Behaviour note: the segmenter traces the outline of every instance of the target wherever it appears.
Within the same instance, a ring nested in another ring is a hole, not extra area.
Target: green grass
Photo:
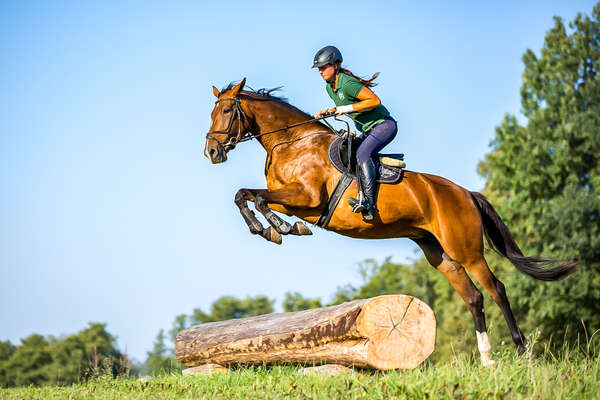
[[[183,376],[179,374],[163,375],[145,380],[129,378],[99,378],[86,383],[63,387],[37,387],[2,389],[0,393],[0,399],[189,399],[196,398],[219,399],[297,399],[363,399],[525,399],[600,399],[600,362],[598,358],[567,352],[558,359],[550,354],[538,358],[518,357],[507,351],[504,355],[498,356],[493,367],[483,368],[478,361],[464,357],[448,363],[431,363],[412,370],[380,372],[355,370],[352,374],[341,376],[305,376],[299,373],[299,367],[281,366],[270,368],[240,368],[226,374],[216,374],[212,376]]]

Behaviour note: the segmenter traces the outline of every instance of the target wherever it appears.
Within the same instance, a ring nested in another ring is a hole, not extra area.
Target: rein
[[[259,134],[253,134],[250,130],[250,126],[248,118],[241,106],[240,100],[237,96],[233,98],[227,98],[219,99],[214,103],[217,104],[223,101],[235,101],[235,108],[226,130],[218,130],[208,131],[206,137],[215,140],[220,148],[226,153],[234,148],[239,143],[245,142],[260,137],[281,131],[287,130],[299,126],[326,119],[333,115],[328,115],[318,118],[312,119],[291,125],[287,125],[281,128]],[[232,136],[231,133],[232,125],[236,118],[240,118],[240,122],[238,125],[238,132],[237,136]],[[213,133],[222,134],[228,134],[228,139],[224,143],[220,142],[217,138],[212,135]],[[242,129],[242,119],[248,127],[248,131],[244,134],[241,133]],[[326,121],[324,121],[335,133],[337,131]]]

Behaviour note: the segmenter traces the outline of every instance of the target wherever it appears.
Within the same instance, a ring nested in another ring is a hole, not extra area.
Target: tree
[[[211,313],[207,314],[199,309],[194,309],[190,319],[193,324],[241,318],[265,314],[273,312],[273,301],[262,295],[252,297],[248,297],[242,300],[236,298],[232,296],[222,296],[211,304]]]
[[[0,342],[0,386],[4,387],[48,384],[57,385],[63,385],[75,383],[81,380],[100,375],[108,375],[113,376],[127,374],[129,369],[129,360],[116,349],[115,338],[106,331],[106,324],[90,323],[89,327],[75,334],[58,338],[52,336],[45,338],[41,335],[33,334],[26,338],[21,340],[21,345],[15,347],[8,342]]]
[[[506,286],[516,301],[512,302],[516,316],[526,316],[524,330],[541,329],[543,337],[557,336],[575,339],[578,333],[583,333],[582,320],[590,331],[600,328],[600,166],[597,159],[600,152],[600,82],[598,78],[600,63],[600,3],[593,8],[592,17],[579,15],[566,28],[561,18],[555,16],[554,25],[547,33],[539,56],[529,49],[523,56],[524,68],[521,95],[522,112],[526,120],[522,126],[514,115],[507,114],[499,127],[491,144],[492,150],[478,168],[481,174],[486,180],[485,192],[495,205],[523,249],[528,253],[563,259],[578,259],[581,264],[579,273],[559,283],[540,283],[511,270]]]
[[[172,349],[166,346],[164,330],[161,329],[156,338],[152,350],[147,353],[147,359],[145,363],[149,374],[154,376],[163,373],[169,373],[174,370],[179,370],[181,366],[174,357]]]
[[[12,386],[12,385],[8,378],[7,362],[12,356],[16,350],[16,347],[9,342],[11,341],[0,341],[0,388]]]
[[[308,298],[304,298],[300,293],[296,292],[292,293],[287,291],[285,294],[285,298],[283,302],[283,308],[284,312],[289,312],[298,311],[316,308],[322,307],[320,298],[314,298],[312,299]]]
[[[171,330],[169,332],[169,336],[171,340],[171,343],[174,343],[179,332],[187,327],[188,316],[184,314],[181,314],[176,316],[174,321],[173,322]],[[174,353],[170,355],[174,356]]]
[[[119,375],[128,374],[130,366],[129,359],[116,348],[116,338],[106,330],[106,323],[99,323],[91,322],[88,327],[75,334],[59,339],[51,338],[51,352],[53,359],[52,369],[56,375],[52,378],[54,384],[70,384],[79,380],[93,378],[102,375],[113,377]]]
[[[33,334],[28,337],[21,340],[21,345],[17,347],[9,359],[5,362],[5,366],[7,386],[16,386],[39,385],[50,382],[48,367],[52,361],[48,341],[41,335],[37,334]]]

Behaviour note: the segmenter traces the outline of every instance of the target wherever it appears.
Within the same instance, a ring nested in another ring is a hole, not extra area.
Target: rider
[[[313,68],[318,67],[321,77],[327,82],[326,89],[329,95],[336,105],[334,109],[321,110],[317,112],[316,119],[333,112],[337,115],[347,114],[363,134],[364,139],[357,150],[357,158],[364,195],[362,200],[351,198],[347,201],[352,207],[352,212],[361,212],[365,220],[373,220],[374,194],[376,175],[375,165],[371,157],[383,149],[397,134],[397,124],[380,100],[369,88],[375,86],[373,82],[377,75],[373,75],[368,81],[356,76],[351,72],[341,66],[343,59],[339,50],[333,46],[326,46],[318,51],[314,58]]]

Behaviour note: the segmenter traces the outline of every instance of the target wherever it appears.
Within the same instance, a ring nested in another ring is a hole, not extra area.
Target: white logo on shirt
[[[338,97],[343,100],[344,99],[344,95],[343,92],[340,91],[338,94]]]

